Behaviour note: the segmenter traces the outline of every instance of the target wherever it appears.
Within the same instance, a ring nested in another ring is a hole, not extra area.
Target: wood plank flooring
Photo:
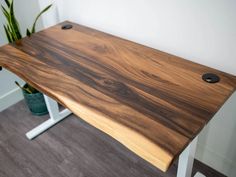
[[[0,177],[175,177],[177,166],[175,162],[165,174],[130,151],[121,144],[105,134],[73,115],[63,121],[52,128],[48,131],[32,141],[27,140],[24,134],[36,126],[41,122],[47,119],[47,116],[43,117],[36,117],[32,116],[25,106],[23,101],[0,113]],[[193,173],[200,171],[208,177],[223,177],[225,176],[208,167],[198,161],[195,161]]]

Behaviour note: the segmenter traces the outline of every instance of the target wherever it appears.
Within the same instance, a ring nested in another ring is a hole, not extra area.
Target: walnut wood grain
[[[86,27],[69,22],[65,22],[35,34],[29,38],[22,39],[20,46],[12,44],[0,48],[0,65],[10,70],[41,91],[57,100],[82,119],[106,133],[121,143],[141,157],[163,171],[166,171],[173,161],[208,122],[236,89],[236,77],[208,67],[194,63],[172,55],[138,44]],[[220,78],[220,82],[213,84],[206,83],[201,78],[203,73],[216,73]],[[73,28],[69,30],[62,30],[61,26],[68,23],[73,24]]]

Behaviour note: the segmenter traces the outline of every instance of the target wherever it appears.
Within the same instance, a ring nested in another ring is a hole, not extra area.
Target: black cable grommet
[[[203,80],[208,83],[216,83],[220,81],[220,77],[217,75],[213,73],[205,73],[207,74],[203,74],[202,77]]]
[[[61,29],[66,30],[70,29],[74,26],[70,24],[65,24],[67,25],[63,25],[61,28]]]

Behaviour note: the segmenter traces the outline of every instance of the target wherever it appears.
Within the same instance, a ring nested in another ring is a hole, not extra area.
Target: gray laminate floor
[[[41,122],[47,119],[47,116],[43,117],[36,117],[32,116],[25,106],[24,101],[19,103],[0,113],[0,177],[174,177],[176,174],[176,163],[174,163],[168,172],[164,174],[128,150],[122,145],[105,134],[72,115],[32,141],[30,141],[25,137],[25,133],[30,130]],[[210,177],[222,177],[222,175],[212,169],[195,160],[194,169],[194,174],[197,170]]]

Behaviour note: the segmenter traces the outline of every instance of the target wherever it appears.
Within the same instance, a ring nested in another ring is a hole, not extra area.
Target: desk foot
[[[48,129],[56,124],[71,114],[71,113],[72,112],[67,109],[62,110],[64,111],[59,112],[59,110],[58,103],[49,97],[45,95],[44,94],[45,101],[49,112],[50,118],[50,119],[44,122],[27,133],[26,134],[27,138],[31,140],[37,136],[44,132]]]
[[[193,176],[196,177],[206,177],[206,176],[198,172]]]

